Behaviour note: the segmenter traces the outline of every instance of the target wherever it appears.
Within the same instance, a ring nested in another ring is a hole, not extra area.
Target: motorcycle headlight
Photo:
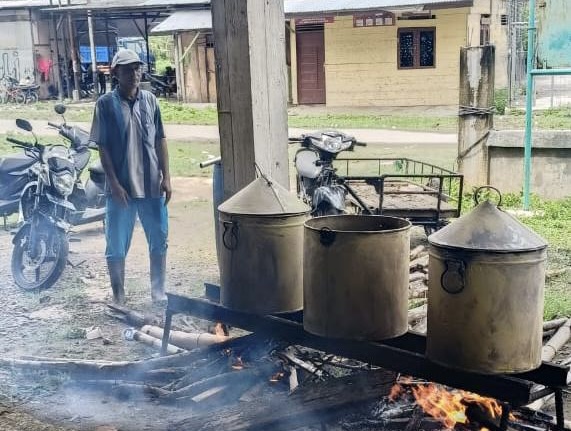
[[[57,192],[65,197],[69,196],[72,192],[74,187],[75,179],[74,175],[67,171],[62,171],[64,172],[54,173],[52,178],[53,182],[53,186]]]

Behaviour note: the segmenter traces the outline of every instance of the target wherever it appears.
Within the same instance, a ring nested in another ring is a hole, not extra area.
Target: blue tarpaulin
[[[95,46],[96,56],[96,63],[110,63],[109,56],[109,51],[108,47],[102,46]],[[80,55],[81,63],[92,63],[91,56],[90,46],[80,46]]]

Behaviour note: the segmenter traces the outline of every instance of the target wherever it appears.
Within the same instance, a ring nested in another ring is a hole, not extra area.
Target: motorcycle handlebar
[[[48,122],[48,124],[49,126],[54,128],[58,129],[62,128],[60,127],[62,126],[54,123]]]
[[[18,140],[19,139],[8,137],[5,139],[9,142],[22,147],[29,148],[34,147],[34,145],[30,143]]]
[[[363,142],[361,142],[355,141],[354,145],[357,146],[367,146],[367,144]]]

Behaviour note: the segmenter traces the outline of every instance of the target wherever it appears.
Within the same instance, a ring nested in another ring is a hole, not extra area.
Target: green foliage
[[[162,118],[164,123],[184,124],[207,125],[216,125],[218,117],[217,109],[212,107],[196,108],[183,104],[165,100],[161,100],[160,105]]]
[[[497,114],[502,115],[504,115],[508,101],[508,90],[504,88],[505,89],[501,89],[495,90],[494,95],[494,106]]]
[[[155,72],[159,74],[164,74],[166,66],[173,65],[174,63],[174,44],[171,36],[151,36],[149,39],[149,46],[151,51],[155,57]]]

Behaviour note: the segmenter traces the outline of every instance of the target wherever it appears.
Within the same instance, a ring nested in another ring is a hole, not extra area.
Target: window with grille
[[[431,27],[425,28],[400,28],[398,31],[398,69],[404,69],[429,68],[435,67],[435,28]]]

